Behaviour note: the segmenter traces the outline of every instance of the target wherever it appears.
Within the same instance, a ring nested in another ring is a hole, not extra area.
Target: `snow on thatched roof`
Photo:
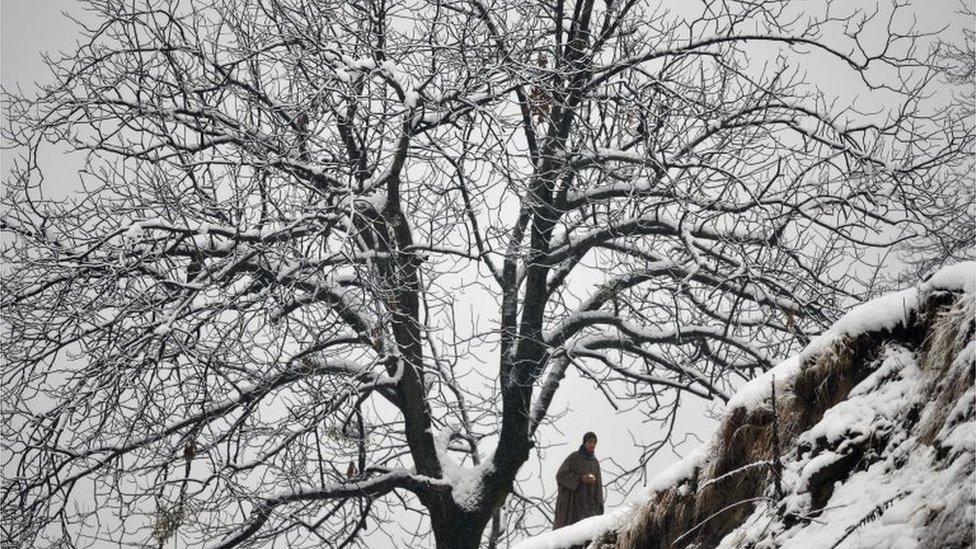
[[[976,444],[973,328],[976,263],[968,262],[943,269],[918,286],[889,294],[855,307],[799,353],[742,387],[730,401],[715,439],[655,477],[641,494],[609,513],[520,542],[515,549],[556,549],[600,539],[593,547],[647,548],[656,547],[764,547],[927,546],[938,539],[972,541]],[[774,378],[779,402],[770,405]],[[772,480],[775,471],[782,479],[777,491]],[[773,458],[774,439],[783,450]]]

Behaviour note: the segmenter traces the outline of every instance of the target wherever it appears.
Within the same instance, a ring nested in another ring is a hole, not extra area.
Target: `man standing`
[[[584,436],[582,445],[565,459],[558,471],[556,476],[558,491],[553,529],[572,524],[588,517],[601,514],[604,510],[601,473],[599,463],[594,454],[598,437],[592,432],[587,432]]]

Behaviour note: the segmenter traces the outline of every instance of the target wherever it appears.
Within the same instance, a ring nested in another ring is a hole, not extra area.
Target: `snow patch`
[[[770,393],[772,379],[782,380],[791,378],[799,372],[801,363],[801,355],[795,355],[781,362],[768,371],[754,378],[741,387],[728,402],[725,408],[729,410],[740,407],[748,409],[754,409],[770,397]]]
[[[816,337],[798,354],[786,359],[770,370],[743,385],[728,402],[727,409],[739,407],[753,409],[769,398],[772,377],[785,380],[796,375],[804,362],[829,348],[834,342],[846,336],[855,336],[865,333],[884,331],[907,325],[911,315],[917,308],[926,293],[935,290],[963,291],[972,294],[976,285],[976,262],[965,262],[941,269],[926,282],[918,286],[890,293],[858,305],[844,315],[825,332]]]
[[[921,374],[913,354],[904,348],[887,348],[881,365],[856,387],[851,392],[848,399],[827,410],[819,422],[800,438],[812,444],[821,439],[834,446],[843,441],[839,450],[852,443],[859,443],[882,425],[888,426],[893,425],[901,410],[905,409],[922,390]]]
[[[707,456],[707,445],[701,445],[681,460],[668,467],[653,477],[647,484],[646,491],[648,495],[669,489],[691,478],[695,471],[701,464]]]
[[[958,439],[960,455],[941,459],[936,449],[920,441],[909,418],[917,414],[920,406],[939,405],[927,396],[928,374],[921,370],[914,354],[903,347],[891,346],[886,349],[876,370],[853,389],[845,400],[825,413],[821,421],[800,436],[799,441],[811,444],[813,449],[787,463],[783,476],[786,491],[785,508],[774,508],[775,504],[762,504],[735,530],[727,535],[718,546],[723,548],[772,547],[799,549],[879,547],[910,548],[934,546],[936,542],[953,544],[959,541],[945,539],[946,535],[970,540],[972,530],[972,497],[974,453],[973,412],[967,404],[976,391],[959,399],[950,417],[960,420],[946,438]],[[822,509],[813,509],[809,483],[815,474],[850,453],[856,444],[864,454],[843,481],[836,482]],[[963,516],[959,524],[930,523],[934,514]],[[795,520],[783,521],[784,512]]]
[[[405,93],[404,104],[407,108],[411,110],[416,109],[419,103],[420,97],[419,93],[414,90],[413,88],[409,88]]]
[[[899,326],[907,325],[910,316],[919,306],[922,291],[918,288],[909,288],[904,290],[893,292],[861,304],[844,315],[828,330],[813,340],[800,354],[803,359],[810,358],[826,349],[835,341],[845,336],[855,336],[860,334],[894,329]]]
[[[800,472],[796,485],[802,493],[808,489],[811,477],[819,471],[835,463],[844,457],[843,455],[833,452],[828,451],[816,456],[805,464]]]
[[[634,503],[623,505],[608,513],[591,517],[570,525],[523,540],[514,545],[512,549],[563,549],[595,539],[604,533],[619,528],[622,524],[635,510]]]
[[[432,433],[444,480],[448,481],[452,488],[452,497],[459,506],[465,509],[474,510],[478,505],[482,487],[482,478],[493,470],[493,462],[489,460],[485,461],[474,467],[464,467],[455,462],[449,455],[449,448],[450,442],[455,435],[461,432],[460,427],[455,425],[450,425],[445,429]]]
[[[976,389],[970,388],[956,403],[936,441],[957,451],[945,459],[933,447],[921,443],[911,429],[913,416],[923,406],[933,406],[928,400],[929,375],[921,370],[916,355],[907,348],[891,345],[886,348],[870,374],[851,390],[846,399],[826,412],[819,422],[798,437],[805,450],[788,455],[783,475],[785,509],[779,502],[759,502],[749,518],[722,540],[718,547],[848,548],[861,547],[918,547],[944,540],[942,530],[956,526],[927,523],[934,514],[954,513],[969,520],[960,526],[968,542],[972,531],[974,468],[976,448]],[[787,383],[799,372],[804,361],[826,350],[841,337],[888,330],[906,324],[930,290],[974,291],[976,284],[976,263],[970,262],[942,269],[923,284],[872,300],[853,309],[803,350],[742,387],[728,403],[727,409],[758,407],[768,399],[773,376],[778,383]],[[681,486],[707,458],[708,447],[702,447],[654,477],[639,495],[610,512],[519,542],[514,549],[560,549],[598,539],[605,532],[621,529],[655,493]],[[813,499],[809,485],[817,473],[857,451],[865,454],[844,480],[836,483],[823,509],[811,509]],[[971,365],[976,347],[971,341],[953,362]],[[945,530],[950,535],[960,535],[954,530]],[[784,511],[792,518],[784,522]]]
[[[976,294],[976,262],[964,262],[942,268],[926,281],[922,286],[925,291],[937,290],[962,291],[969,294]]]

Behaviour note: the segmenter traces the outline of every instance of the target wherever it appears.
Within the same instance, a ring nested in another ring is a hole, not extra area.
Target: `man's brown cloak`
[[[595,457],[587,457],[583,451],[578,450],[569,455],[564,461],[558,471],[556,476],[558,491],[553,529],[568,525],[591,516],[602,514],[604,510],[602,483],[599,462]],[[593,474],[596,478],[596,483],[590,485],[581,481],[583,474]]]

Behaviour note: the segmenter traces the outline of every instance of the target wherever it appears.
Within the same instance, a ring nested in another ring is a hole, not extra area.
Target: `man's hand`
[[[586,484],[591,485],[595,484],[597,479],[596,479],[595,475],[590,474],[586,474],[581,477],[581,481]]]

